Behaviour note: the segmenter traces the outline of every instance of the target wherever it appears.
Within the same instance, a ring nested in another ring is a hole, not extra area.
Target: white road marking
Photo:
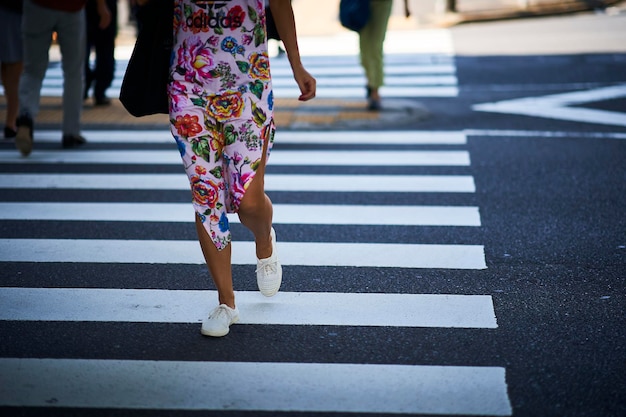
[[[508,399],[504,367],[486,367],[307,363],[158,361],[83,359],[34,359],[0,358],[0,405],[22,407],[73,407],[176,410],[224,410],[377,413],[397,413],[485,415],[507,416],[513,413]]]
[[[338,132],[332,131],[292,131],[280,129],[276,132],[275,141],[276,145],[289,144],[309,144],[340,145],[344,144],[361,145],[465,145],[467,141],[464,133],[459,131],[342,131]],[[89,143],[152,143],[171,144],[174,150],[174,139],[168,129],[154,130],[83,130],[83,134],[87,139]],[[60,143],[62,132],[58,130],[37,130],[35,133],[37,142],[46,143]]]
[[[626,113],[613,111],[601,110],[579,107],[568,107],[585,103],[626,97],[626,84],[589,90],[566,93],[516,99],[473,105],[472,109],[478,111],[513,114],[562,120],[609,125],[626,126]]]
[[[300,292],[279,292],[276,296],[268,298],[255,291],[236,291],[236,298],[242,324],[306,325],[421,327],[462,328],[498,328],[491,296],[484,295],[334,293]],[[110,322],[195,323],[201,321],[217,301],[217,291],[193,290],[115,289],[61,288],[0,288],[0,320],[13,321],[85,321]]]
[[[274,224],[322,224],[345,225],[372,225],[435,226],[480,226],[480,217],[478,207],[450,206],[393,206],[273,204]],[[176,222],[192,222],[194,212],[190,203],[73,203],[48,202],[10,202],[0,204],[0,220],[29,220],[96,221]],[[237,214],[228,214],[229,220],[232,224],[239,222]]]
[[[389,98],[424,97],[454,97],[458,96],[458,87],[454,86],[395,86],[383,86],[380,90],[383,96]],[[321,98],[362,98],[364,95],[364,87],[347,87],[343,88],[330,86],[332,87],[322,88],[316,91],[316,97]],[[297,98],[301,93],[297,87],[279,86],[273,89],[275,97],[280,98]],[[60,97],[63,91],[61,87],[43,87],[41,90],[41,96]],[[119,90],[113,87],[108,90],[108,94],[112,96],[119,96]]]
[[[469,152],[463,151],[345,151],[338,150],[330,151],[316,151],[312,150],[298,151],[277,150],[271,153],[269,163],[274,166],[308,166],[312,165],[319,166],[470,166]],[[93,164],[173,165],[183,165],[179,151],[173,150],[84,150],[79,152],[66,150],[52,151],[37,151],[28,158],[23,158],[17,155],[15,151],[0,151],[0,162],[31,164],[36,163]]]
[[[374,267],[470,269],[485,269],[486,265],[483,245],[407,244],[373,243],[288,242],[283,242],[279,240],[277,244],[282,265]],[[159,240],[109,240],[87,239],[0,239],[0,262],[42,262],[117,263],[194,264],[205,264],[197,241]],[[254,242],[243,242],[237,241],[232,243],[232,265],[248,265],[256,263]]]
[[[620,132],[588,132],[580,131],[576,132],[572,131],[537,131],[515,130],[480,129],[467,129],[463,132],[469,136],[505,137],[534,137],[557,138],[580,138],[603,139],[617,139],[622,140],[626,139],[626,133]]]
[[[453,175],[384,175],[307,175],[285,174],[266,174],[265,179],[265,191],[320,192],[383,192],[390,193],[435,192],[470,193],[476,192],[473,176]],[[135,190],[190,190],[188,178],[184,173],[178,174],[30,174],[17,173],[19,174],[0,174],[0,189],[100,189]]]

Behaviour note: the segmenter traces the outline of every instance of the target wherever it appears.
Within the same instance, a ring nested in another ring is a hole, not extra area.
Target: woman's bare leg
[[[231,258],[232,251],[231,250],[231,244],[219,252],[207,232],[197,214],[195,223],[199,240],[204,257],[218,292],[219,304],[225,304],[231,308],[235,308],[235,297],[233,288]]]
[[[272,246],[270,234],[272,225],[273,209],[271,201],[264,191],[264,180],[267,142],[264,147],[263,159],[255,174],[253,181],[249,186],[241,202],[238,213],[241,223],[254,233],[256,248],[256,256],[260,259],[269,258],[272,254]]]

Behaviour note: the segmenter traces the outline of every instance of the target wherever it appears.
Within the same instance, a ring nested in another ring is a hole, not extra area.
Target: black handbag
[[[120,101],[129,113],[137,117],[154,114],[169,114],[169,101],[167,92],[173,41],[173,20],[174,0],[153,0],[140,7],[137,12],[138,36],[122,82],[120,93]]]
[[[370,9],[370,0],[341,0],[339,6],[339,18],[341,25],[350,30],[358,32],[366,25],[369,20],[371,12]]]
[[[281,40],[277,29],[275,23],[274,19],[269,6],[265,8],[266,18],[266,26],[267,38],[270,39]]]

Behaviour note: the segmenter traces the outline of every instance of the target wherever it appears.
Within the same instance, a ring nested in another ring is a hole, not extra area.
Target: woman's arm
[[[97,10],[100,18],[99,23],[99,28],[104,29],[111,24],[111,15],[105,0],[97,0]]]
[[[315,97],[316,91],[316,80],[305,69],[302,64],[297,41],[295,22],[290,0],[269,0],[270,9],[276,25],[277,30],[283,43],[296,81],[300,89],[301,93],[299,100],[306,101]]]

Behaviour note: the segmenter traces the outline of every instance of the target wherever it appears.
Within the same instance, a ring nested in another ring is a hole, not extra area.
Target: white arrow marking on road
[[[531,116],[579,122],[622,126],[626,126],[626,113],[584,108],[567,107],[574,105],[626,97],[626,84],[617,86],[607,87],[584,91],[508,100],[498,102],[473,105],[472,109],[478,111]]]
[[[486,264],[483,245],[407,244],[377,243],[287,242],[278,241],[277,245],[283,265],[373,267],[467,269],[486,269]],[[68,262],[91,263],[144,263],[167,264],[205,264],[198,241],[162,240],[39,239],[0,239],[0,262]],[[232,265],[247,265],[256,264],[254,242],[238,241],[232,243]]]
[[[236,291],[237,303],[241,313],[241,324],[308,325],[422,327],[461,328],[498,328],[491,296],[485,295],[348,293],[292,292],[280,292],[272,298],[263,297],[258,291]],[[0,320],[17,321],[97,321],[120,322],[193,323],[201,322],[217,299],[217,291],[203,290],[106,289],[66,288],[0,288]]]
[[[0,405],[19,407],[64,407],[183,410],[223,410],[327,412],[373,413],[491,415],[504,416],[512,413],[507,391],[504,367],[492,367],[313,363],[162,361],[85,359],[36,359],[0,358]]]
[[[478,207],[434,206],[387,206],[337,205],[273,204],[275,224],[382,225],[423,226],[480,226],[480,217]],[[0,203],[0,220],[9,220],[113,221],[155,222],[193,222],[193,209],[191,204],[175,203],[68,203],[46,202],[16,202],[14,203]],[[228,214],[230,223],[239,223],[239,218],[236,214]]]

